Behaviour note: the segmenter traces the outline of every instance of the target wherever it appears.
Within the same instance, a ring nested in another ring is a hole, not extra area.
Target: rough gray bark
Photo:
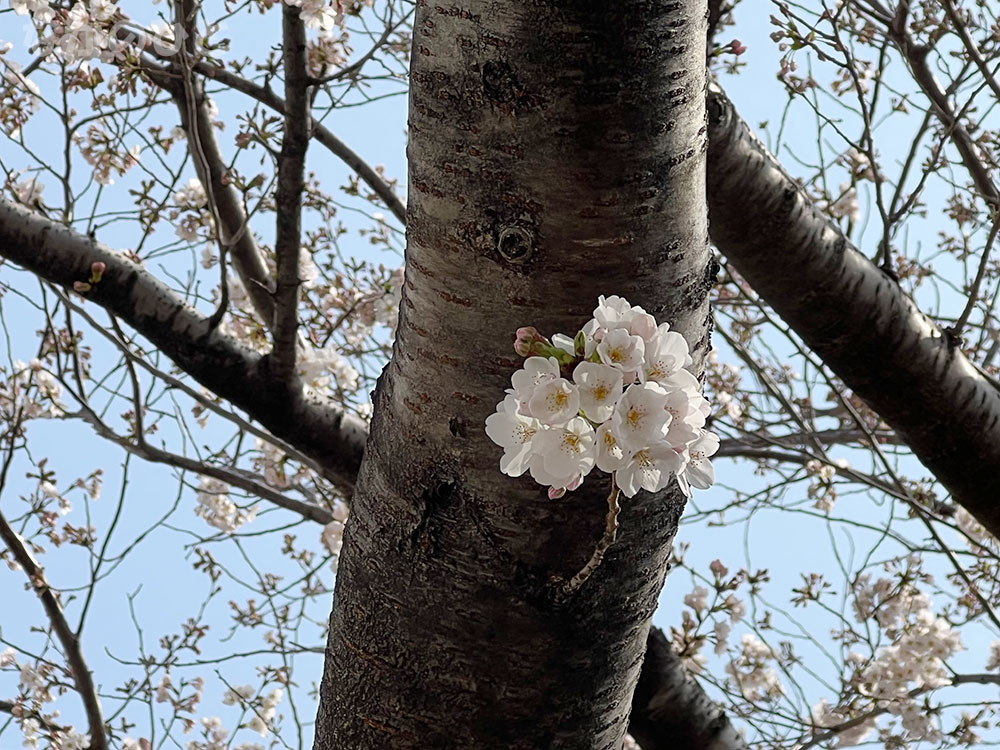
[[[88,280],[93,262],[103,262],[106,266],[102,279],[84,296],[122,319],[200,383],[250,415],[278,437],[288,441],[322,465],[326,477],[348,492],[353,486],[367,434],[363,422],[334,408],[331,403],[314,396],[299,399],[290,397],[288,387],[275,388],[263,358],[211,327],[209,319],[179,298],[168,286],[137,264],[104,245],[33,212],[0,198],[0,255],[51,282],[72,289],[75,282]]]
[[[992,533],[1000,537],[1000,414],[1000,392],[963,354],[959,347],[922,314],[894,280],[857,251],[826,216],[814,208],[792,180],[743,123],[724,94],[713,86],[709,96],[709,138],[708,189],[712,240],[756,290],[850,388],[894,428],[944,487]]]
[[[696,750],[747,750],[747,745],[728,720],[723,710],[709,698],[697,683],[687,672],[662,631],[653,627],[649,634],[642,672],[633,697],[629,732],[644,750],[674,750],[681,748]]]
[[[572,333],[589,317],[599,294],[620,293],[686,333],[699,362],[708,345],[707,291],[711,285],[704,197],[704,5],[633,0],[614,4],[547,0],[528,4],[500,4],[479,0],[448,6],[418,4],[411,72],[407,273],[398,338],[375,395],[375,416],[342,552],[316,731],[316,748],[620,748],[670,545],[683,504],[676,490],[625,502],[618,540],[594,575],[569,602],[555,604],[552,588],[584,566],[604,528],[608,479],[595,474],[576,492],[554,502],[529,478],[511,479],[498,472],[499,449],[486,438],[482,427],[520,362],[510,349],[517,326]]]

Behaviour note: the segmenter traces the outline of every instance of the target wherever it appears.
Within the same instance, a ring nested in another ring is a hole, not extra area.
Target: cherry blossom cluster
[[[0,45],[0,130],[13,139],[19,138],[22,128],[39,108],[41,103],[39,86],[21,73],[21,65],[3,56],[14,47],[9,41]]]
[[[202,476],[200,480],[195,513],[209,524],[227,534],[235,533],[243,524],[252,521],[256,516],[257,510],[254,506],[243,510],[228,498],[229,486],[224,482],[210,477]]]
[[[752,633],[744,633],[741,638],[740,649],[736,656],[726,666],[726,671],[738,687],[742,695],[750,701],[776,700],[784,695],[784,688],[773,665],[776,660],[776,655],[772,648]]]
[[[715,481],[710,457],[720,445],[717,436],[703,428],[710,410],[697,379],[684,368],[692,363],[684,337],[619,296],[600,297],[592,319],[572,338],[558,333],[549,340],[530,327],[518,329],[514,350],[526,359],[523,367],[514,373],[507,394],[486,422],[486,435],[505,450],[499,464],[502,472],[515,478],[528,471],[536,482],[549,487],[549,497],[555,499],[578,487],[593,468],[613,474],[615,483],[627,497],[633,497],[641,488],[653,493],[665,488],[673,476],[687,496],[691,486],[705,490]]]
[[[48,746],[62,750],[86,750],[91,746],[89,735],[79,732],[72,727],[63,726],[57,709],[43,712],[43,705],[55,701],[52,688],[58,680],[53,665],[40,661],[36,665],[18,662],[13,649],[8,648],[0,652],[0,669],[14,669],[18,671],[18,683],[20,695],[10,708],[10,713],[19,724],[23,735],[22,746],[28,750],[34,750],[39,747],[39,740],[48,740]]]

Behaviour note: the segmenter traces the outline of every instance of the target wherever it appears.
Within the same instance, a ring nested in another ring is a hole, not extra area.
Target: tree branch
[[[278,166],[276,196],[276,242],[277,274],[274,299],[275,311],[272,348],[269,367],[276,383],[291,381],[294,372],[297,342],[299,291],[299,260],[301,241],[302,194],[304,190],[305,158],[309,140],[309,108],[305,28],[298,9],[283,3],[282,13],[285,96],[286,101],[283,136]]]
[[[18,534],[9,524],[4,515],[0,511],[0,537],[27,576],[32,588],[42,605],[54,632],[62,647],[69,670],[84,705],[90,738],[90,750],[106,750],[107,740],[101,708],[92,674],[83,656],[78,636],[69,625],[57,596],[46,580],[43,568],[39,565]],[[7,474],[4,467],[4,479]],[[1,487],[6,482],[0,482]]]
[[[89,424],[100,437],[119,446],[133,455],[154,463],[159,463],[217,479],[295,513],[306,519],[325,525],[333,520],[333,514],[323,507],[289,497],[273,488],[249,472],[234,468],[210,464],[154,447],[140,437],[138,444],[123,435],[117,434],[86,405],[81,405],[81,411],[67,416],[80,418]]]
[[[227,170],[213,130],[207,98],[199,81],[193,77],[185,86],[182,74],[143,61],[142,68],[151,81],[171,95],[177,106],[182,126],[197,154],[193,154],[196,172],[207,194],[211,193],[215,209],[216,231],[225,255],[229,256],[257,313],[268,328],[273,325],[274,303],[270,293],[270,275],[251,232],[241,198],[234,187],[226,179]],[[191,59],[188,63],[192,71],[197,69],[197,63]],[[193,102],[188,101],[189,91]]]
[[[708,184],[712,239],[760,294],[847,385],[893,427],[948,490],[994,535],[1000,534],[1000,473],[983,468],[1000,466],[1000,392],[916,306],[893,279],[874,266],[853,247],[830,220],[812,206],[796,184],[743,123],[720,88],[712,86],[709,95],[709,145]]]
[[[688,673],[661,630],[651,627],[647,640],[646,652],[641,673],[633,697],[628,730],[644,750],[674,750],[678,748],[696,748],[700,750],[747,750],[747,746],[740,735],[730,723],[723,710],[709,698],[698,684]]]
[[[317,141],[352,169],[371,190],[385,203],[387,208],[402,224],[406,224],[406,207],[381,176],[361,157],[330,131],[325,125],[314,119],[310,123],[313,135]],[[271,90],[254,83],[234,73],[203,61],[199,61],[192,64],[193,70],[226,86],[243,93],[277,112],[284,114],[286,105],[285,101]]]
[[[0,254],[50,282],[72,290],[74,282],[88,280],[93,262],[103,262],[106,267],[100,280],[85,296],[131,326],[198,382],[250,415],[273,433],[318,462],[324,468],[323,475],[349,496],[353,490],[368,432],[362,420],[344,413],[324,398],[310,392],[294,398],[270,388],[271,381],[262,370],[261,357],[212,327],[211,321],[175,294],[170,288],[139,265],[102,244],[4,199],[0,199]]]

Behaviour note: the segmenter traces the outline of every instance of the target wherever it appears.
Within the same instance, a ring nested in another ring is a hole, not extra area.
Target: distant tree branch
[[[188,396],[201,407],[236,425],[239,429],[274,445],[291,457],[319,474],[323,474],[323,467],[314,459],[302,453],[290,444],[248,421],[232,410],[221,407],[214,398],[208,397],[187,383],[155,366],[146,359],[138,355],[132,350],[129,341],[117,335],[98,322],[87,310],[73,302],[67,294],[57,287],[52,287],[59,298],[67,308],[87,321],[95,332],[105,338],[117,348],[128,362],[137,365],[145,370],[156,379]]]
[[[886,29],[890,39],[903,56],[912,73],[914,79],[931,103],[932,109],[962,157],[962,161],[968,171],[979,193],[993,212],[1000,208],[1000,193],[990,174],[989,169],[979,146],[960,121],[960,117],[949,102],[947,92],[942,88],[926,59],[931,49],[917,45],[906,30],[888,22]],[[987,83],[992,79],[992,75],[986,75]]]
[[[77,417],[88,423],[100,437],[119,446],[133,455],[154,463],[159,463],[217,479],[254,495],[273,504],[291,511],[306,519],[325,525],[334,519],[332,512],[320,506],[290,497],[276,490],[249,472],[235,468],[216,465],[194,459],[157,448],[142,439],[135,441],[115,432],[85,404],[78,413],[68,413],[68,417]]]
[[[287,442],[323,466],[323,475],[349,496],[353,489],[367,436],[365,423],[335,407],[331,401],[311,392],[293,398],[270,387],[271,381],[262,370],[261,357],[213,327],[208,317],[197,311],[144,268],[102,244],[6,200],[0,198],[0,254],[46,280],[68,289],[90,277],[93,262],[105,263],[101,281],[86,292],[86,298],[108,310],[144,336],[198,382],[255,419],[280,439]]]
[[[361,179],[382,201],[399,222],[406,225],[406,206],[374,168],[336,136],[323,124],[313,118],[311,125],[312,132],[317,141],[351,168]],[[284,114],[286,105],[285,100],[269,89],[254,83],[230,71],[203,61],[193,63],[193,70],[222,84],[247,95],[277,112]]]
[[[709,96],[708,190],[713,241],[755,289],[849,387],[872,407],[900,436],[949,491],[994,535],[1000,535],[1000,473],[992,469],[1000,464],[1000,390],[922,313],[894,280],[857,251],[826,216],[812,206],[798,186],[744,124],[720,88],[712,86]]]
[[[224,255],[230,259],[254,307],[264,324],[269,328],[274,324],[274,304],[270,291],[271,284],[270,275],[249,226],[243,203],[236,189],[227,179],[227,168],[214,133],[208,102],[199,81],[193,78],[184,85],[183,73],[158,66],[143,60],[142,69],[152,82],[170,94],[176,103],[182,126],[195,152],[193,160],[200,182],[213,201],[217,235]],[[197,62],[186,57],[192,70],[197,68]]]

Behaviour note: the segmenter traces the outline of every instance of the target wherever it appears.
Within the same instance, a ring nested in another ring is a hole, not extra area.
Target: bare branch
[[[273,326],[274,304],[270,292],[270,275],[250,230],[242,201],[235,187],[226,180],[227,169],[214,133],[208,101],[198,80],[193,78],[185,86],[182,75],[144,61],[141,68],[153,82],[171,95],[176,102],[182,125],[192,145],[196,144],[202,158],[195,157],[194,162],[197,174],[207,194],[211,193],[215,208],[218,238],[239,276],[254,307],[266,326]],[[189,91],[194,103],[189,107]],[[198,66],[191,60],[192,70]]]
[[[994,212],[1000,208],[1000,194],[990,174],[989,169],[978,145],[962,124],[948,100],[948,95],[941,86],[927,62],[929,49],[915,44],[908,33],[890,24],[887,28],[890,39],[903,55],[915,81],[930,101],[934,112],[946,130],[960,154],[963,162],[980,194]]]
[[[376,170],[321,123],[313,118],[310,126],[317,141],[351,168],[372,191],[383,201],[390,212],[402,223],[406,224],[406,207]],[[279,113],[285,114],[285,101],[271,90],[256,84],[234,73],[202,61],[193,63],[193,70],[203,75],[249,96]]]
[[[81,411],[67,416],[81,418],[93,427],[98,436],[121,447],[130,453],[145,460],[171,466],[198,474],[212,477],[257,496],[278,506],[294,512],[306,519],[325,525],[333,520],[333,514],[325,508],[290,497],[276,490],[250,473],[239,469],[215,465],[163,450],[150,445],[143,439],[137,443],[115,432],[86,405],[81,405]]]
[[[177,296],[170,288],[139,265],[102,244],[6,200],[0,199],[0,254],[50,282],[71,289],[74,283],[89,279],[93,262],[105,263],[101,281],[86,292],[87,299],[97,303],[139,332],[197,381],[251,416],[272,432],[321,464],[324,476],[348,495],[352,493],[368,432],[362,421],[336,408],[331,401],[311,392],[290,398],[287,392],[272,389],[259,355],[242,347],[235,339],[214,329],[210,320]]]

